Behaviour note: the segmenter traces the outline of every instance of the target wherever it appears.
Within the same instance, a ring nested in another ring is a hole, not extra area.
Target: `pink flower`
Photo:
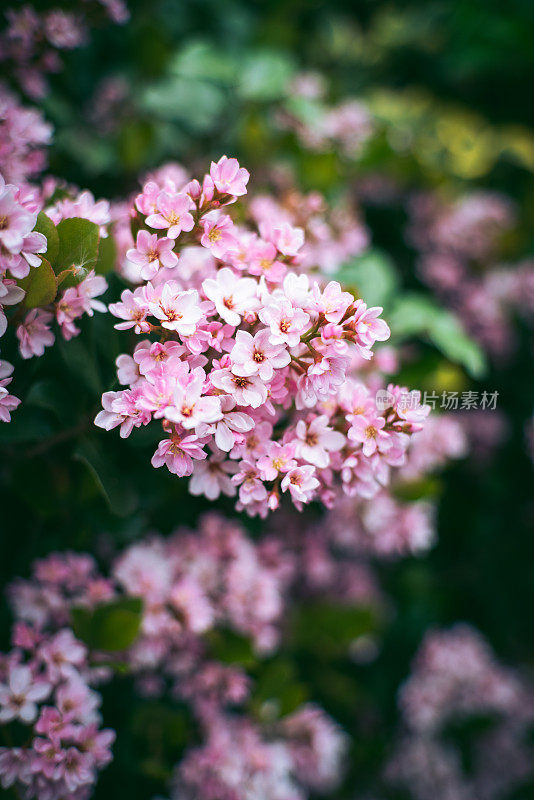
[[[253,429],[255,424],[253,419],[247,414],[243,412],[230,411],[225,413],[221,419],[211,426],[207,426],[206,435],[208,431],[214,431],[214,437],[215,443],[221,451],[228,452],[234,447],[235,443],[243,438],[243,434]],[[204,426],[200,426],[198,430],[199,435],[205,435],[203,429]],[[221,405],[224,405],[224,395],[221,399]],[[235,404],[232,398],[232,406]]]
[[[32,741],[32,746],[34,753],[31,763],[31,771],[55,782],[62,776],[62,764],[66,754],[58,739],[54,741],[50,739],[37,737]]]
[[[228,496],[235,496],[236,490],[230,477],[237,469],[237,465],[233,462],[225,460],[224,454],[220,456],[212,456],[207,460],[195,466],[194,472],[190,480],[189,487],[191,494],[196,495],[203,495],[211,500],[215,500],[220,496],[221,492]]]
[[[254,309],[256,298],[257,285],[255,279],[238,277],[230,268],[225,267],[217,272],[216,278],[206,278],[202,284],[202,289],[207,298],[213,302],[220,317],[229,324],[235,326],[240,324],[242,315],[247,311]]]
[[[363,444],[362,451],[365,456],[370,456],[379,450],[384,451],[388,450],[392,445],[391,434],[382,430],[385,425],[385,418],[368,413],[367,416],[358,415],[354,417],[351,427],[348,432],[348,438],[353,441],[360,442]]]
[[[157,468],[166,465],[170,472],[175,474],[181,477],[191,475],[194,469],[193,460],[202,460],[206,458],[207,454],[203,448],[202,443],[193,433],[187,436],[182,436],[177,433],[173,433],[170,439],[162,440],[158,445],[157,449],[152,458],[151,462],[153,467]]]
[[[359,298],[354,304],[355,311],[354,316],[348,321],[348,328],[354,332],[356,344],[359,346],[361,355],[365,358],[371,358],[370,349],[375,341],[384,341],[388,339],[390,335],[390,329],[384,320],[378,319],[383,310],[381,307],[377,307],[367,308],[366,304]]]
[[[76,289],[81,305],[82,311],[92,317],[94,311],[105,312],[107,311],[105,304],[100,301],[93,299],[107,291],[107,280],[101,275],[97,275],[93,269],[86,276],[82,282],[77,285]]]
[[[190,212],[194,205],[187,194],[178,194],[172,195],[165,191],[161,191],[157,197],[157,213],[150,214],[146,219],[146,224],[150,227],[160,229],[167,229],[167,236],[171,239],[176,239],[182,231],[188,232],[192,230],[194,226],[194,219]]]
[[[0,229],[0,247],[15,255],[22,251],[25,237],[33,231],[38,214],[32,214],[15,199],[16,187],[9,184],[0,186],[0,218],[2,222]]]
[[[295,458],[295,447],[294,443],[285,444],[283,445],[277,442],[269,442],[266,454],[260,457],[257,462],[257,466],[261,476],[265,480],[274,481],[277,477],[279,473],[285,473],[295,468],[297,465]]]
[[[213,371],[210,376],[210,380],[213,386],[230,395],[234,398],[237,404],[243,406],[251,406],[256,409],[263,404],[267,397],[267,389],[264,382],[257,376],[243,376],[235,375],[228,369],[219,369]]]
[[[98,413],[94,421],[96,426],[110,430],[120,425],[120,438],[127,438],[135,427],[147,424],[151,419],[151,413],[139,406],[139,400],[142,396],[142,391],[136,387],[135,389],[116,392],[107,392],[103,394],[102,399],[103,410]]]
[[[281,369],[290,363],[291,357],[284,344],[273,345],[270,341],[270,334],[268,330],[264,329],[253,336],[246,331],[238,330],[235,336],[235,343],[230,355],[232,362],[232,372],[237,375],[244,376],[258,375],[264,382],[272,379],[275,369]]]
[[[99,730],[94,722],[77,730],[74,738],[77,746],[81,751],[90,755],[97,767],[101,769],[109,763],[112,759],[110,748],[116,737],[115,731],[108,729]]]
[[[7,320],[3,311],[2,306],[8,305],[15,305],[22,301],[25,295],[25,291],[20,287],[16,283],[13,279],[5,278],[0,280],[0,337],[4,334],[7,328]]]
[[[61,678],[67,678],[72,672],[72,667],[80,667],[84,662],[86,657],[87,651],[84,645],[75,638],[71,630],[65,629],[55,634],[51,639],[42,646],[40,653],[43,660],[47,668],[47,673],[48,677],[51,681],[56,682]]]
[[[163,285],[160,299],[149,304],[150,310],[161,322],[162,327],[176,331],[180,336],[185,337],[193,335],[199,322],[205,317],[200,305],[198,292],[193,288],[183,292],[177,289],[178,284],[172,280]]]
[[[92,757],[87,753],[83,753],[75,747],[69,747],[66,751],[65,758],[61,775],[68,791],[73,793],[80,787],[94,782],[94,765]]]
[[[285,298],[281,298],[276,301],[267,305],[259,311],[259,317],[262,322],[270,328],[270,341],[272,345],[286,344],[290,347],[295,347],[300,341],[300,337],[305,333],[309,326],[310,322],[310,316],[304,311],[298,308],[293,307],[290,301]]]
[[[332,323],[339,323],[346,312],[354,301],[354,297],[350,293],[342,291],[339,283],[335,281],[330,281],[321,293],[318,283],[315,283],[313,288],[314,300],[314,307],[317,312],[322,313],[327,320]]]
[[[126,321],[116,324],[114,327],[119,330],[124,330],[134,327],[136,333],[147,333],[150,329],[150,324],[146,320],[149,310],[149,305],[145,297],[137,290],[133,292],[127,289],[122,292],[120,302],[109,304],[109,310],[113,315]]]
[[[240,168],[239,163],[236,158],[229,158],[223,155],[217,163],[211,162],[210,175],[213,181],[215,187],[221,194],[229,194],[235,196],[241,196],[246,194],[246,186],[249,180],[250,176],[249,172],[244,168]]]
[[[308,503],[312,498],[320,483],[315,476],[315,467],[310,465],[305,465],[300,467],[296,467],[288,471],[284,476],[281,483],[281,488],[283,492],[289,490],[293,500],[299,503]]]
[[[126,256],[129,260],[141,267],[140,276],[145,280],[151,280],[157,273],[161,267],[172,268],[178,263],[178,257],[173,251],[175,244],[174,239],[168,237],[158,238],[157,234],[151,234],[143,229],[137,232],[136,247],[128,250]]]
[[[10,394],[5,387],[1,385],[5,381],[0,381],[0,421],[9,423],[11,419],[11,411],[17,408],[21,401],[20,399],[15,396]]]
[[[178,612],[179,618],[183,619],[188,630],[197,634],[203,633],[212,627],[215,615],[214,610],[196,578],[192,575],[181,578],[172,588],[169,597],[170,604]]]
[[[78,722],[84,724],[90,724],[98,720],[98,714],[96,710],[100,702],[100,697],[96,692],[92,691],[82,678],[77,673],[73,673],[69,680],[61,684],[57,690],[56,695],[56,705],[58,709],[63,715],[66,721]]]
[[[330,463],[329,453],[341,450],[346,445],[346,437],[328,425],[329,421],[325,414],[314,418],[311,422],[307,423],[303,420],[298,421],[296,427],[296,453],[297,457],[314,465],[319,468],[326,468]]]
[[[240,463],[238,472],[233,476],[232,480],[235,485],[239,486],[239,500],[244,505],[261,502],[267,500],[267,491],[263,483],[255,463],[245,460]]]
[[[276,247],[279,252],[286,256],[291,257],[295,257],[304,244],[304,232],[301,228],[292,226],[288,223],[283,223],[270,229],[266,226],[259,226],[262,236],[272,242]]]
[[[48,706],[42,708],[40,716],[35,725],[35,731],[39,734],[46,736],[55,743],[59,742],[62,739],[70,738],[74,735],[75,727],[63,717],[57,708]]]
[[[214,218],[205,215],[201,221],[203,232],[200,242],[202,246],[211,250],[212,254],[217,258],[223,258],[227,251],[235,247],[237,243],[232,220],[228,215],[224,215]]]
[[[6,723],[17,718],[26,724],[33,722],[37,716],[37,703],[44,700],[50,693],[52,686],[45,681],[36,678],[29,666],[13,664],[10,668],[8,675],[7,683],[0,683],[0,723]]]
[[[174,391],[173,405],[166,409],[165,416],[172,422],[179,423],[186,429],[191,429],[202,423],[213,423],[220,419],[222,415],[220,399],[214,396],[202,396],[206,376],[204,371],[201,367],[197,367],[187,377],[183,379],[183,383],[179,383]]]
[[[180,373],[183,363],[181,357],[186,352],[186,348],[178,342],[172,341],[151,343],[147,341],[137,345],[133,355],[133,360],[138,367],[139,373],[147,376],[162,368],[174,375]],[[131,381],[120,381],[123,383],[131,383]]]
[[[34,356],[42,356],[46,347],[52,345],[55,339],[54,335],[50,329],[48,324],[52,321],[53,315],[49,312],[37,308],[31,310],[26,316],[23,323],[18,326],[16,333],[19,342],[19,346],[21,354],[24,359],[28,359]]]

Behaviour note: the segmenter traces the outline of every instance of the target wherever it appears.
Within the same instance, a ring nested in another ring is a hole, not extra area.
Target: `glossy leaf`
[[[49,262],[43,258],[39,266],[30,268],[29,274],[23,279],[19,281],[19,285],[24,289],[26,293],[23,302],[26,308],[36,308],[45,306],[54,301],[57,293],[58,285],[56,276]]]
[[[59,236],[55,225],[49,217],[45,213],[41,211],[38,215],[36,224],[34,230],[43,234],[47,239],[47,249],[44,256],[49,263],[53,266],[57,258],[59,250]]]

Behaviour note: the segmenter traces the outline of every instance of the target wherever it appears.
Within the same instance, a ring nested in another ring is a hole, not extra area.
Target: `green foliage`
[[[61,221],[57,226],[57,231],[59,238],[59,249],[56,264],[56,271],[74,268],[73,272],[67,280],[63,281],[63,289],[69,285],[74,285],[82,280],[90,270],[95,268],[97,262],[99,242],[99,230],[98,225],[85,219],[79,218],[68,218]]]
[[[106,501],[111,511],[116,514],[124,517],[130,515],[135,510],[137,503],[136,498],[127,482],[121,476],[118,466],[111,461],[105,450],[101,449],[96,441],[86,438],[81,440],[75,452],[74,457],[85,465],[94,479],[96,486]]]
[[[391,328],[393,341],[399,342],[412,337],[425,337],[451,361],[461,364],[473,378],[481,378],[486,371],[486,361],[481,349],[465,332],[456,317],[425,295],[406,294],[395,302],[388,319]]]
[[[368,306],[388,306],[399,289],[399,278],[391,258],[385,252],[372,248],[342,267],[335,277],[345,286],[364,299]]]
[[[134,643],[139,633],[142,614],[142,602],[140,598],[123,598],[119,600],[96,606],[93,610],[81,606],[72,610],[72,625],[75,635],[93,651],[115,652],[125,650]]]
[[[249,54],[241,63],[237,88],[238,93],[247,100],[262,101],[271,101],[281,97],[287,92],[290,80],[296,71],[292,59],[282,52],[273,50],[260,50]]]
[[[315,601],[311,601],[295,610],[292,627],[292,637],[295,647],[320,660],[327,660],[341,656],[346,656],[351,643],[358,638],[375,630],[377,623],[375,613],[372,609],[359,606],[336,604]]]
[[[51,265],[55,264],[59,251],[59,237],[56,227],[50,218],[45,213],[41,211],[38,215],[36,224],[34,230],[45,235],[47,239],[47,249],[44,256]]]
[[[19,285],[24,289],[26,293],[23,301],[25,306],[30,309],[47,305],[55,299],[57,293],[58,283],[56,276],[50,264],[46,259],[42,258],[41,263],[38,267],[31,267],[28,276],[18,281]]]
[[[212,654],[214,658],[224,663],[233,664],[245,667],[249,667],[255,664],[256,658],[250,639],[229,629],[224,630],[218,629],[209,632],[206,637]]]
[[[117,251],[115,241],[111,233],[109,236],[100,238],[98,250],[98,256],[95,267],[96,273],[105,275],[112,271],[116,267]]]

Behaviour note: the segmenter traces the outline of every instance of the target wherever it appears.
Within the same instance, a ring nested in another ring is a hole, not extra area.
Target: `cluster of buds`
[[[137,264],[140,287],[123,291],[120,302],[109,305],[112,313],[120,319],[117,329],[132,329],[143,337],[131,355],[121,355],[117,360],[119,382],[129,388],[106,393],[95,424],[106,429],[120,427],[121,436],[127,437],[134,428],[159,420],[165,435],[152,458],[153,467],[165,466],[178,476],[191,476],[190,491],[215,500],[221,493],[238,497],[238,509],[261,517],[278,507],[281,493],[288,493],[297,507],[316,499],[330,505],[340,485],[349,494],[372,495],[388,479],[389,467],[402,465],[410,435],[420,429],[429,409],[420,405],[416,396],[406,408],[406,391],[390,385],[388,408],[379,407],[357,375],[356,365],[371,359],[373,343],[390,337],[379,307],[370,308],[334,281],[325,283],[318,274],[307,275],[298,256],[304,244],[304,231],[273,214],[264,216],[257,232],[237,223],[224,210],[246,192],[249,173],[234,159],[223,156],[201,183],[195,180],[179,186],[170,178],[146,183],[131,214],[137,245],[126,253],[131,266]]]

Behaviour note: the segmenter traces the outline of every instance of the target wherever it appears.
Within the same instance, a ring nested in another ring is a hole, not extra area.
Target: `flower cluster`
[[[514,344],[514,332],[511,318],[517,310],[531,319],[534,311],[534,264],[528,260],[512,266],[499,264],[503,238],[511,231],[516,221],[516,209],[506,197],[491,192],[473,192],[459,197],[455,202],[447,202],[438,196],[427,193],[412,198],[409,208],[411,218],[408,230],[408,239],[420,253],[418,268],[422,278],[435,290],[441,301],[452,308],[462,320],[466,328],[492,355],[503,356],[510,352]]]
[[[44,146],[50,142],[52,130],[51,126],[45,122],[40,112],[36,109],[23,106],[16,100],[15,96],[0,84],[0,162],[6,181],[13,183],[17,183],[39,173],[45,167],[45,157]]]
[[[118,427],[124,438],[135,428],[159,419],[166,437],[161,441],[151,462],[156,467],[164,466],[179,476],[191,475],[190,492],[216,499],[221,493],[238,497],[238,508],[261,517],[279,506],[281,493],[288,493],[298,508],[316,498],[329,505],[339,485],[348,494],[372,495],[387,481],[390,467],[402,465],[411,434],[419,430],[429,410],[414,396],[409,411],[403,407],[401,387],[389,386],[390,406],[379,411],[369,390],[354,372],[354,365],[370,359],[374,342],[387,340],[390,330],[380,317],[381,307],[369,308],[336,283],[308,277],[302,266],[304,231],[280,216],[277,204],[262,203],[258,233],[235,223],[224,209],[245,194],[249,175],[235,160],[223,156],[202,180],[179,185],[169,176],[147,182],[135,201],[132,224],[136,231],[135,246],[127,252],[130,276],[135,265],[141,286],[123,291],[120,302],[109,305],[120,330],[131,329],[143,337],[131,355],[121,355],[117,361],[119,381],[128,389],[106,393],[95,424],[106,429]]]
[[[393,783],[409,788],[416,800],[481,797],[490,800],[507,797],[512,790],[532,775],[532,747],[529,743],[528,734],[534,720],[534,695],[532,687],[511,670],[500,665],[484,640],[475,630],[466,625],[456,625],[452,630],[428,632],[415,660],[412,673],[400,691],[400,704],[406,730],[399,739],[396,752],[387,768],[387,778]],[[476,716],[492,717],[496,724],[482,729],[477,738],[473,765],[469,773],[464,773],[460,753],[441,735],[448,723]]]
[[[44,605],[36,615],[36,608],[24,601],[33,585],[20,584],[14,587],[13,593],[18,619],[13,631],[11,652],[0,658],[0,725],[24,725],[25,735],[19,744],[0,748],[0,783],[4,789],[13,786],[25,797],[52,800],[68,797],[85,798],[97,780],[98,772],[109,763],[115,734],[112,730],[101,728],[101,718],[98,709],[102,698],[90,685],[103,677],[100,670],[89,665],[89,653],[85,645],[75,638],[71,630],[63,625],[69,618],[65,597],[73,599],[82,594],[98,596],[92,559],[85,556],[68,555],[64,558],[53,557],[36,564],[34,589],[39,591],[51,601],[53,594],[59,603],[56,607],[56,624],[52,625],[52,615],[45,614]]]
[[[9,72],[18,82],[25,93],[35,99],[45,96],[48,90],[47,75],[58,71],[61,67],[61,60],[58,51],[76,49],[83,45],[88,37],[88,28],[86,19],[91,13],[93,17],[102,9],[105,15],[116,23],[124,23],[128,18],[127,8],[123,0],[92,0],[91,5],[85,1],[86,12],[80,7],[76,13],[59,8],[54,8],[40,13],[30,4],[7,9],[5,13],[6,25],[0,32],[0,63],[9,68]]]
[[[308,704],[284,719],[270,738],[262,737],[260,730],[247,719],[227,717],[205,718],[206,744],[188,752],[176,770],[171,800],[262,800],[305,800],[309,795],[309,789],[322,793],[334,787],[340,773],[340,762],[345,750],[346,743],[343,735],[320,708]]]
[[[325,792],[334,787],[341,775],[347,737],[319,707],[309,703],[284,716],[254,719],[241,708],[250,696],[252,681],[241,667],[214,660],[209,642],[218,628],[250,636],[258,652],[272,652],[277,643],[282,609],[296,572],[289,552],[278,559],[272,542],[255,546],[241,527],[216,515],[207,515],[196,530],[180,529],[167,540],[156,536],[132,545],[115,559],[110,580],[100,575],[91,556],[71,553],[53,554],[35,563],[31,580],[16,580],[8,591],[16,619],[12,651],[0,661],[0,724],[11,725],[16,717],[33,726],[31,743],[0,749],[0,771],[3,788],[14,785],[27,797],[42,800],[58,798],[68,790],[70,797],[82,798],[100,770],[109,761],[113,732],[99,729],[98,696],[89,684],[113,678],[109,667],[88,666],[88,659],[112,663],[113,654],[89,651],[70,631],[72,608],[100,609],[124,596],[143,598],[143,612],[139,636],[120,656],[136,677],[138,690],[145,695],[169,694],[190,706],[203,733],[203,744],[189,749],[175,771],[172,796],[211,800],[227,797],[248,800],[254,786],[254,797],[305,800],[311,791]]]
[[[105,311],[106,307],[96,298],[106,290],[107,284],[103,277],[75,264],[56,275],[45,258],[49,245],[47,236],[38,230],[38,218],[42,217],[56,234],[51,218],[40,213],[45,201],[43,194],[28,184],[9,184],[0,176],[0,337],[5,334],[8,326],[15,329],[20,354],[23,359],[42,356],[46,348],[54,343],[55,337],[51,325],[55,318],[64,339],[68,340],[81,332],[74,322],[85,314],[92,316],[95,310]],[[102,225],[109,221],[105,207],[95,203],[90,193],[84,193],[76,200],[64,200],[46,210],[57,221],[69,217],[77,217],[95,221]],[[20,401],[8,393],[6,387],[11,380],[12,365],[4,361],[0,365],[0,421],[10,422],[10,413]],[[63,290],[60,284],[69,277],[73,283]],[[9,321],[4,310],[9,309]],[[35,280],[35,274],[39,274],[39,279]]]
[[[326,86],[320,75],[316,73],[300,73],[292,82],[290,89],[290,96],[284,107],[278,111],[278,122],[281,127],[294,131],[304,148],[317,151],[323,151],[335,149],[350,158],[359,155],[365,143],[374,132],[374,121],[366,105],[358,99],[348,98],[336,104],[330,104],[325,100]]]

